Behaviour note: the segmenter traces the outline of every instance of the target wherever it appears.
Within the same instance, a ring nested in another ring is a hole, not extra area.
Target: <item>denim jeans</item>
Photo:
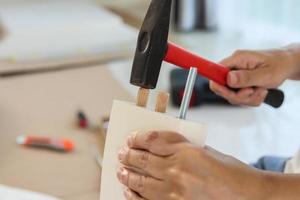
[[[267,156],[265,157],[261,157],[263,158],[259,159],[257,163],[251,165],[254,167],[258,169],[265,170],[265,171],[282,172],[283,174],[285,167],[286,163],[289,159],[290,158],[275,157],[271,156]]]

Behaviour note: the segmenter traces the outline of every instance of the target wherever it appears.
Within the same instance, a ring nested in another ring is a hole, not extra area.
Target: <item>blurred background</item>
[[[138,32],[151,0],[0,0],[0,94],[0,116],[2,123],[0,123],[0,137],[0,184],[24,188],[50,194],[65,199],[76,199],[72,193],[78,186],[70,188],[60,185],[64,190],[49,189],[49,185],[41,186],[41,179],[28,183],[30,173],[36,174],[35,164],[28,165],[27,158],[33,163],[45,156],[43,152],[37,155],[35,151],[27,151],[15,145],[16,136],[25,133],[32,133],[48,136],[70,137],[79,146],[71,158],[53,156],[53,160],[60,159],[81,164],[84,155],[93,160],[89,147],[91,143],[95,144],[98,138],[78,130],[72,126],[74,115],[79,107],[86,112],[92,122],[97,123],[103,115],[109,113],[113,99],[134,100],[138,89],[128,83]],[[237,49],[261,49],[276,48],[300,41],[300,0],[173,0],[172,24],[169,39],[174,42],[204,57],[217,62],[230,55]],[[258,108],[234,107],[223,102],[217,104],[205,101],[199,105],[192,107],[188,114],[188,119],[206,124],[208,128],[208,139],[207,144],[225,153],[232,155],[249,164],[264,155],[273,155],[289,157],[295,154],[300,145],[299,111],[300,83],[288,81],[281,88],[286,94],[285,104],[279,109],[274,109],[266,105]],[[151,95],[150,108],[154,105],[157,91],[172,91],[173,85],[169,74],[177,67],[164,63],[157,90],[153,91]],[[64,180],[77,179],[71,174],[64,178],[68,164],[64,163],[65,171],[56,171],[55,164],[44,162],[44,171],[39,171],[37,175],[46,174],[47,166],[52,165],[54,173],[60,174]],[[80,199],[98,199],[99,185],[94,175],[89,175],[95,196],[85,195],[76,198]],[[26,177],[12,177],[19,169],[12,167],[21,164],[17,162],[26,163],[24,170],[28,172]],[[167,113],[177,116],[179,110],[173,98]],[[203,79],[205,88],[198,93],[202,97],[208,95],[207,81]],[[89,168],[90,173],[98,170],[96,166]],[[84,157],[85,161],[91,165],[96,164]],[[80,168],[73,171],[76,174],[83,172]],[[85,133],[89,139],[83,138]],[[50,185],[56,185],[49,180]],[[91,187],[81,193],[87,192]]]

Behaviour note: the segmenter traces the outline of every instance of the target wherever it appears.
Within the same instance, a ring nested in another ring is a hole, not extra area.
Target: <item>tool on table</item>
[[[81,110],[80,109],[77,113],[77,117],[78,125],[80,128],[84,129],[88,128],[89,124],[88,119],[85,113]]]
[[[209,81],[205,78],[201,76],[197,76],[195,84],[194,89],[190,103],[190,107],[194,107],[199,106],[205,104],[212,104],[225,105],[232,106],[229,102],[222,97],[216,94],[212,91],[210,90]],[[186,80],[188,76],[188,71],[180,69],[175,69],[171,71],[170,78],[170,84],[171,98],[173,105],[177,106],[181,105],[184,93],[186,82]]]
[[[74,145],[73,142],[67,139],[62,139],[54,138],[39,136],[26,136],[22,135],[17,138],[17,144],[24,145],[24,146],[42,148],[49,149],[64,152],[69,152],[73,150],[74,149]]]
[[[105,132],[108,126],[108,123],[105,123],[109,121],[109,117],[108,115],[104,115],[96,124],[93,120],[89,120],[88,113],[81,109],[76,112],[76,125],[80,128],[84,130],[86,130],[94,133],[98,133],[102,131],[101,129],[104,127],[105,127]]]
[[[133,64],[130,83],[134,85],[147,89],[152,89],[156,88],[157,83],[160,72],[162,62],[165,61],[188,70],[191,67],[196,67],[199,74],[222,85],[227,86],[227,76],[230,71],[230,69],[218,64],[205,59],[190,52],[168,41],[170,18],[172,4],[172,0],[152,0],[139,34],[135,56]],[[277,89],[270,89],[267,98],[265,99],[265,103],[277,108],[281,106],[284,100],[284,93]]]

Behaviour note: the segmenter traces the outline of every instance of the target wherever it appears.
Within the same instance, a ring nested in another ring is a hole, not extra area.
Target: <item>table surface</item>
[[[132,100],[131,96],[117,82],[106,67],[102,66],[93,67],[42,74],[18,77],[7,79],[0,79],[0,128],[0,184],[32,190],[52,195],[67,200],[94,200],[99,199],[100,183],[100,168],[97,163],[95,158],[96,152],[99,152],[99,133],[92,131],[79,129],[76,125],[76,113],[79,108],[83,109],[89,117],[90,121],[96,124],[100,121],[101,117],[110,111],[113,99]],[[75,145],[74,152],[64,154],[46,150],[32,149],[16,145],[16,137],[22,134],[43,135],[57,137],[68,138],[74,141]]]
[[[104,66],[95,66],[91,67],[54,72],[50,72],[10,78],[0,79],[0,87],[1,91],[0,98],[0,138],[0,184],[31,190],[44,193],[55,196],[64,200],[98,200],[100,193],[100,181],[101,169],[95,159],[96,153],[103,148],[103,141],[97,131],[83,130],[79,129],[76,125],[76,113],[78,109],[84,110],[94,125],[98,125],[100,119],[103,115],[107,115],[110,111],[113,99],[116,99],[132,101],[132,96],[117,81],[109,70]],[[16,137],[22,134],[35,135],[42,135],[54,137],[69,138],[75,143],[75,151],[71,153],[65,154],[45,150],[25,148],[16,144]],[[131,16],[129,20],[133,20]]]

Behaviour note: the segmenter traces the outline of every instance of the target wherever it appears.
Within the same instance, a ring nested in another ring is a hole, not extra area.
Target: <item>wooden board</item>
[[[110,123],[106,139],[104,159],[103,164],[100,200],[126,200],[123,195],[122,186],[117,179],[116,172],[119,165],[117,157],[118,151],[126,144],[126,140],[129,134],[134,131],[145,130],[154,130],[152,129],[175,131],[183,134],[188,139],[194,143],[203,146],[206,139],[206,133],[205,126],[202,124],[186,121],[164,114],[152,111],[145,108],[139,107],[134,104],[128,103],[121,101],[114,101],[114,102],[111,114]]]

